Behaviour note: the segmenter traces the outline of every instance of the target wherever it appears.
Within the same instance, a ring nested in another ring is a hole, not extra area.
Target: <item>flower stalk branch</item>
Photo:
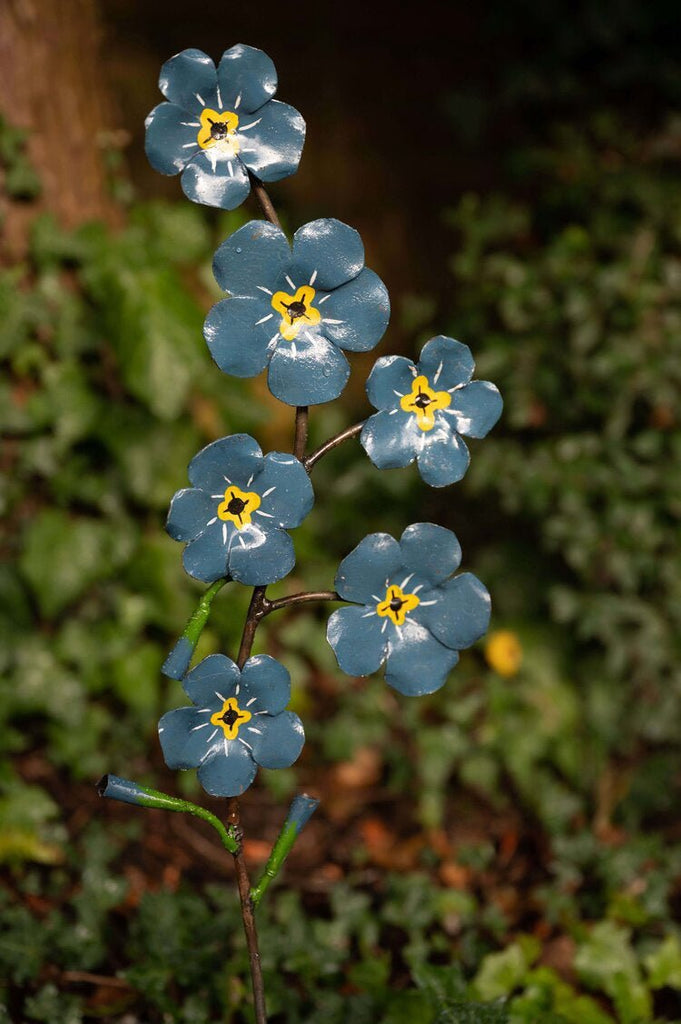
[[[296,839],[314,812],[319,803],[318,799],[302,794],[295,797],[291,805],[283,826],[273,847],[262,875],[255,886],[251,890],[250,895],[253,905],[257,907],[265,892],[271,883],[277,876]]]
[[[347,428],[328,440],[302,461],[309,474],[312,469],[320,459],[344,442],[360,433],[364,425],[364,420]]]
[[[281,224],[276,212],[267,192],[262,183],[253,173],[249,171],[249,177],[251,184],[251,188],[257,200],[266,219],[277,227],[281,229]]]
[[[255,1024],[267,1024],[264,984],[254,912],[254,905],[251,898],[250,883],[240,842],[237,852],[233,853],[244,930],[248,951],[254,1002]],[[230,826],[241,836],[238,800],[234,797],[230,801],[229,818]]]
[[[343,600],[336,591],[311,591],[298,593],[267,602],[267,607],[263,614],[265,615],[284,608],[305,603],[333,601],[341,601]]]
[[[189,813],[207,822],[217,831],[224,846],[230,853],[235,854],[240,850],[240,842],[235,831],[231,826],[227,827],[214,815],[204,808],[188,801],[107,773],[97,784],[97,789],[100,796],[150,808]]]
[[[163,673],[170,678],[179,680],[183,678],[187,671],[196,647],[209,617],[213,600],[217,594],[229,580],[225,578],[221,578],[211,585],[201,598],[195,610],[187,623],[183,632],[166,659],[162,668]]]

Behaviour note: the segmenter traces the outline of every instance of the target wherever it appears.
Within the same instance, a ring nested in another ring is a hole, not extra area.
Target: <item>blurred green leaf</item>
[[[19,562],[21,570],[31,589],[41,610],[46,617],[52,618],[79,597],[97,580],[108,576],[125,561],[131,551],[130,537],[117,532],[114,527],[97,520],[71,517],[57,509],[47,509],[39,514],[26,528],[24,550]]]

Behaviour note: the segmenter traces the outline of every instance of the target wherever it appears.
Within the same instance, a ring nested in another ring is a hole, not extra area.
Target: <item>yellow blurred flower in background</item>
[[[509,677],[515,675],[519,669],[523,656],[523,649],[517,634],[511,630],[503,629],[490,632],[484,650],[484,655],[489,666],[502,676]]]

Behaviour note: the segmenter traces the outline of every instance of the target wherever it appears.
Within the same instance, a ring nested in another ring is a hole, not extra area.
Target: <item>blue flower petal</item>
[[[170,679],[181,680],[185,676],[191,662],[195,648],[185,636],[181,636],[167,656],[161,668],[161,672]]]
[[[475,366],[470,349],[465,345],[451,338],[443,336],[437,336],[429,341],[422,350],[418,364],[418,373],[427,376],[430,385],[436,387],[440,390],[447,390],[470,381]]]
[[[192,121],[185,110],[175,104],[161,103],[150,112],[145,121],[146,132],[145,141],[145,152],[153,168],[166,176],[179,173],[193,157],[197,155],[200,148],[196,138],[201,124],[198,120]]]
[[[236,109],[238,113],[255,111],[269,100],[275,94],[277,86],[277,73],[272,60],[262,50],[243,44],[237,44],[224,52],[217,71],[217,76],[224,107],[230,110]]]
[[[252,714],[263,711],[271,715],[278,715],[284,710],[290,698],[290,675],[285,666],[268,655],[263,654],[247,659],[241,674],[239,697],[239,706],[250,710]],[[256,726],[260,719],[252,719],[251,726]]]
[[[253,220],[237,230],[220,245],[213,259],[213,274],[221,288],[233,295],[262,295],[268,308],[271,300],[265,297],[269,291],[272,295],[277,280],[291,260],[291,248],[282,230],[263,220]]]
[[[163,715],[159,723],[159,737],[165,762],[172,769],[190,769],[198,766],[202,758],[221,744],[222,730],[218,730],[219,735],[214,735],[215,727],[210,724],[210,715],[192,706],[173,710]]]
[[[459,650],[469,647],[485,633],[489,625],[490,613],[490,600],[489,593],[477,577],[470,573],[463,573],[432,591],[421,594],[422,603],[416,610],[418,619],[425,624],[435,637],[448,647]],[[425,606],[430,599],[436,599],[434,604]]]
[[[208,527],[204,533],[189,543],[184,550],[182,558],[185,571],[194,578],[209,583],[229,575],[227,560],[227,546],[224,542],[222,534],[222,524],[218,522]]]
[[[282,340],[276,346],[269,365],[268,386],[273,395],[290,406],[306,406],[320,404],[337,398],[343,389],[350,373],[350,367],[343,353],[324,337],[304,328],[292,342]]]
[[[364,249],[359,232],[334,218],[323,218],[306,224],[297,230],[293,239],[293,262],[290,274],[298,281],[306,283],[314,277],[313,286],[318,290],[331,291],[357,276],[364,266]]]
[[[215,108],[217,101],[217,79],[215,65],[210,57],[198,49],[190,48],[178,53],[163,64],[159,79],[159,87],[166,99],[195,114],[200,114],[204,107]]]
[[[215,515],[216,505],[205,491],[191,488],[178,491],[172,498],[166,524],[166,530],[174,540],[183,541],[192,540],[205,530],[208,523]]]
[[[441,688],[445,681],[448,673],[458,661],[458,653],[445,647],[424,628],[408,617],[403,626],[395,630],[390,642],[386,666],[386,682],[401,693],[408,696],[417,696],[431,693]]]
[[[262,452],[256,441],[248,434],[235,434],[219,439],[203,448],[191,461],[188,468],[189,479],[193,486],[201,488],[211,494],[222,494],[230,483],[244,488],[251,477],[259,472],[263,464]]]
[[[268,345],[273,333],[273,324],[278,322],[273,319],[263,323],[258,322],[264,317],[269,315],[258,298],[241,296],[222,300],[212,307],[205,321],[203,331],[205,339],[214,361],[223,372],[239,377],[252,377],[260,373],[266,366],[268,357]]]
[[[246,169],[238,158],[219,156],[214,148],[201,150],[187,166],[182,174],[181,183],[184,194],[192,201],[232,211],[243,202],[250,192],[250,183]]]
[[[456,429],[462,435],[477,438],[484,438],[500,417],[503,406],[501,395],[495,385],[486,381],[474,381],[453,392],[450,409],[456,416]]]
[[[275,182],[295,173],[300,162],[305,136],[305,121],[299,112],[288,104],[272,100],[254,114],[252,118],[241,118],[238,130],[240,148],[239,155],[246,167],[263,182]]]
[[[245,726],[244,730],[248,737],[247,741],[252,747],[252,756],[255,762],[263,768],[276,769],[287,767],[294,763],[300,755],[305,739],[303,726],[299,717],[291,711],[285,712],[272,716],[263,716],[258,718],[256,728],[260,734]]]
[[[272,452],[265,455],[263,468],[256,481],[257,492],[262,498],[261,508],[263,515],[267,513],[274,516],[274,520],[269,518],[268,522],[287,528],[297,527],[309,513],[314,503],[314,494],[308,473],[298,459],[288,453]]]
[[[323,317],[322,330],[328,338],[345,351],[369,351],[379,342],[385,331],[390,317],[390,305],[387,289],[379,277],[370,269],[363,269],[354,279],[332,291],[319,307]]]
[[[286,576],[295,565],[295,554],[292,539],[283,529],[264,529],[252,522],[235,531],[230,541],[228,565],[230,574],[237,581],[250,586],[261,586],[276,582]]]
[[[470,455],[464,442],[448,425],[440,422],[429,433],[417,458],[419,471],[424,481],[431,486],[436,487],[447,486],[459,480],[464,476],[470,461]]]
[[[443,582],[458,568],[461,560],[461,548],[457,538],[452,531],[433,523],[416,523],[407,527],[401,536],[400,545],[405,567],[417,573],[433,585]]]
[[[354,676],[363,676],[370,675],[378,669],[384,660],[387,648],[387,639],[382,630],[383,624],[387,621],[365,606],[354,606],[335,610],[329,619],[327,627],[327,639],[334,651],[339,665],[344,672]]]
[[[296,834],[300,833],[307,823],[319,804],[319,800],[311,797],[306,794],[298,794],[292,801],[284,824],[283,831],[287,830],[291,826],[295,826]],[[109,779],[115,778],[109,775]]]
[[[374,407],[380,410],[395,408],[400,406],[400,399],[411,392],[416,373],[413,362],[405,357],[401,356],[388,356],[379,358],[375,364],[367,380],[366,389],[369,400]]]
[[[222,749],[200,766],[198,773],[198,778],[202,786],[210,795],[218,797],[240,796],[250,785],[255,777],[257,768],[247,748],[236,740],[223,740]],[[227,756],[224,752],[225,743],[229,752]]]
[[[402,568],[403,564],[400,546],[394,538],[386,533],[375,533],[365,537],[355,549],[341,562],[335,578],[335,588],[344,600],[367,605],[374,604],[385,597],[387,581]]]
[[[183,682],[183,688],[188,697],[200,708],[207,706],[220,707],[222,702],[235,694],[236,687],[240,679],[239,669],[233,661],[223,654],[213,654],[202,660],[186,677]]]
[[[414,417],[399,411],[382,410],[368,418],[363,427],[360,436],[360,441],[372,462],[380,469],[402,468],[410,464],[414,459],[420,443],[420,431]]]

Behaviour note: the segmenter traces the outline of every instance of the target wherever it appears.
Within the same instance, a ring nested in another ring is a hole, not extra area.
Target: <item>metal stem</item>
[[[358,434],[364,425],[364,420],[346,429],[323,444],[303,460],[305,467],[309,473],[316,463],[329,452],[345,441]]]
[[[253,174],[249,171],[249,176],[252,190],[259,204],[266,219],[277,227],[281,229],[281,224],[271,201],[261,181]]]

